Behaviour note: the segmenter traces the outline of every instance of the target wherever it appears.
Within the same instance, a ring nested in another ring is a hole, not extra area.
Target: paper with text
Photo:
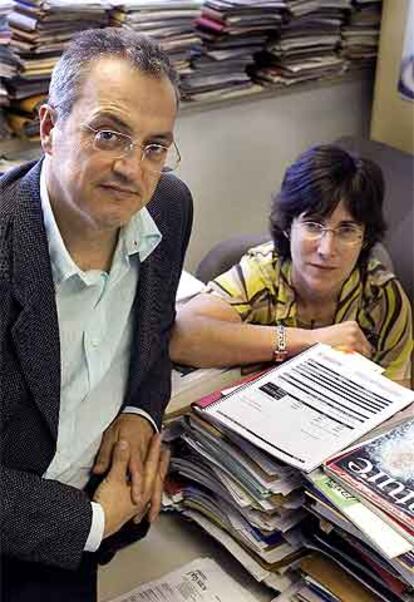
[[[234,600],[240,602],[254,602],[255,598],[247,592],[211,558],[198,558],[161,578],[142,585],[127,593],[116,598],[111,602],[147,602],[151,601],[162,602],[189,602],[227,602]]]
[[[313,470],[329,457],[352,443],[379,424],[414,401],[414,392],[404,388],[375,372],[368,369],[365,363],[360,368],[355,360],[355,353],[351,356],[325,345],[319,344],[265,374],[261,377],[202,410],[214,420],[234,431],[264,450],[289,464],[306,472]]]

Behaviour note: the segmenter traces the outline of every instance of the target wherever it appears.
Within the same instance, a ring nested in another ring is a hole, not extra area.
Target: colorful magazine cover
[[[336,478],[351,489],[362,501],[365,499],[387,513],[405,527],[412,533],[414,532],[414,417],[406,421],[385,433],[327,462],[325,468],[332,477]]]

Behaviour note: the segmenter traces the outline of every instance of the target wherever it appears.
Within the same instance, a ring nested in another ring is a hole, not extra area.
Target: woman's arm
[[[211,294],[201,294],[184,306],[178,313],[170,345],[170,355],[173,361],[198,367],[229,366],[272,361],[276,338],[275,325],[259,325],[243,323],[238,313],[225,301]],[[349,322],[312,330],[293,328],[286,328],[288,356],[292,356],[318,342],[334,345],[341,345],[369,356],[372,349],[356,322]]]

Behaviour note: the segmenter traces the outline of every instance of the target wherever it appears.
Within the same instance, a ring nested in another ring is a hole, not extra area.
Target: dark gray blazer
[[[0,179],[0,421],[1,435],[0,512],[2,553],[17,558],[70,568],[76,567],[80,560],[91,522],[91,509],[88,497],[83,491],[41,477],[55,454],[60,400],[60,347],[55,296],[45,231],[42,216],[39,188],[40,163],[31,163],[10,171]],[[170,174],[162,176],[148,208],[163,236],[162,242],[140,267],[139,279],[133,307],[135,327],[125,404],[145,409],[159,426],[170,395],[170,363],[168,355],[169,332],[175,316],[175,295],[192,224],[192,197],[186,185]]]

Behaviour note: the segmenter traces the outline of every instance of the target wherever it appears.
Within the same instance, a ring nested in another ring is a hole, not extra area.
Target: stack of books
[[[377,54],[379,38],[382,4],[381,0],[353,0],[352,10],[346,23],[342,28],[341,33],[342,40],[341,43],[342,48],[341,52],[342,56],[348,60],[351,67],[362,67],[375,65]]]
[[[190,51],[193,45],[199,43],[199,38],[194,26],[195,19],[199,16],[202,0],[111,0],[112,10],[110,18],[111,25],[129,28],[146,34],[156,39],[164,50],[168,53],[170,59],[180,75],[190,73]]]
[[[346,9],[350,7],[351,0],[338,0],[298,2],[294,0],[287,3],[289,10],[289,20],[282,26],[277,34],[268,41],[266,51],[256,57],[256,67],[254,71],[254,76],[257,81],[267,84],[289,85],[309,80],[339,76],[343,74],[346,68],[345,59],[338,54],[341,37],[341,26],[345,20]]]
[[[373,437],[324,462],[324,471],[320,470],[309,475],[309,483],[306,487],[307,507],[319,520],[320,524],[310,536],[309,545],[326,555],[318,558],[318,565],[327,569],[326,554],[337,562],[349,577],[358,580],[372,600],[384,600],[388,602],[414,600],[414,406],[392,420]],[[304,585],[303,589],[326,589],[327,585],[322,572],[316,583]],[[306,565],[303,571],[305,582],[310,578]],[[330,586],[334,594],[340,594],[334,583]]]
[[[380,599],[412,601],[412,582],[408,577],[413,565],[412,541],[406,536],[407,524],[399,517],[400,530],[396,529],[391,548],[380,551],[379,540],[385,537],[385,531],[380,533],[370,547],[365,533],[361,535],[349,516],[341,514],[326,497],[319,478],[329,479],[338,463],[337,454],[414,402],[414,393],[381,376],[379,367],[357,354],[347,354],[324,345],[317,345],[281,365],[249,378],[241,386],[209,395],[195,403],[188,415],[170,423],[166,437],[172,440],[173,450],[165,507],[176,510],[194,521],[226,547],[257,579],[284,594],[284,600],[366,602]],[[399,456],[412,476],[414,427],[399,448]],[[414,490],[398,489],[398,501],[413,506]],[[383,466],[368,476],[375,482],[380,469],[384,471],[378,486],[391,486]],[[400,597],[377,598],[384,593],[400,592]],[[340,597],[344,591],[355,592],[354,597]],[[317,470],[324,462],[329,475]],[[372,583],[382,580],[381,587],[374,589]],[[359,462],[359,473],[366,466]],[[412,537],[412,522],[407,530]],[[304,505],[304,493],[309,501]]]
[[[276,30],[281,23],[285,7],[284,1],[276,0],[205,0],[200,17],[196,19],[196,26],[203,43],[193,48],[192,62],[193,72],[183,78],[183,94],[186,99],[199,100],[213,97],[228,97],[261,89],[254,85],[246,70],[247,66],[254,63],[253,55],[263,48],[270,32]]]
[[[10,48],[19,56],[19,75],[11,81],[8,87],[10,100],[9,122],[13,130],[20,136],[32,139],[38,137],[37,107],[45,100],[52,71],[67,42],[78,32],[88,28],[105,26],[108,22],[107,12],[102,2],[97,0],[16,0],[8,17],[8,21],[11,32]]]

